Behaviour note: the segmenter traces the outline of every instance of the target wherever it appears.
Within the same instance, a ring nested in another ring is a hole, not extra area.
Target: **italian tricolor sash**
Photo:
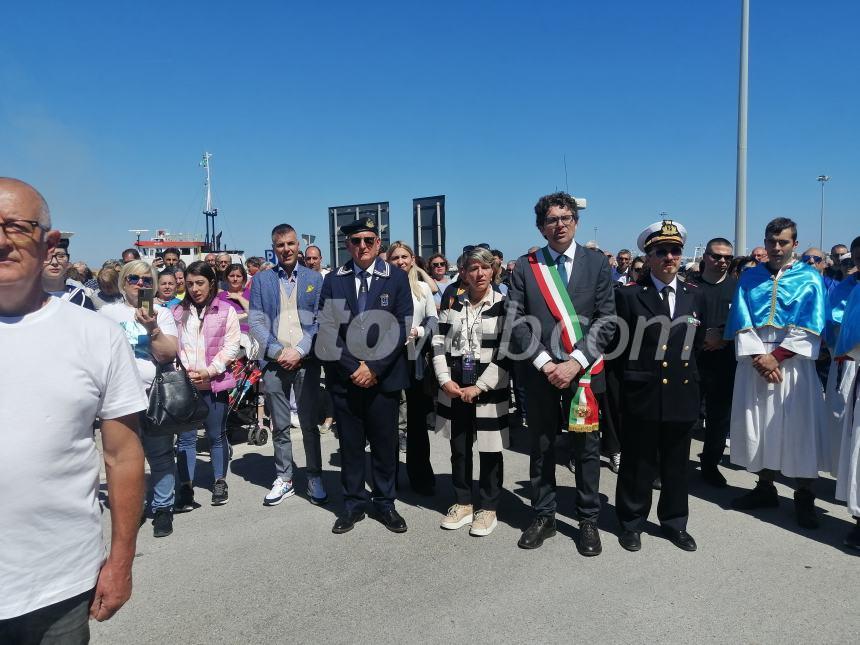
[[[575,345],[583,336],[580,324],[566,285],[565,286],[546,246],[538,251],[529,255],[528,261],[542,295],[552,315],[561,326],[561,341],[567,354],[573,353]],[[576,391],[571,401],[569,416],[568,430],[574,432],[591,432],[599,429],[599,410],[591,385],[592,376],[601,372],[604,366],[602,355],[584,371],[578,380]],[[542,253],[544,262],[538,260],[537,253]]]

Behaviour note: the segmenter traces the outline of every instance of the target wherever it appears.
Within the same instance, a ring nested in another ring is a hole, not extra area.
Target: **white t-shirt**
[[[99,457],[92,427],[96,416],[110,420],[145,409],[147,403],[128,341],[119,327],[96,313],[52,297],[42,309],[21,318],[0,318],[0,355],[4,364],[0,372],[0,434],[4,443],[0,453],[0,620],[13,618],[80,594],[94,587],[105,556],[98,498],[99,478]]]
[[[136,309],[121,300],[105,305],[99,310],[99,314],[104,315],[120,325],[134,353],[138,370],[146,390],[150,387],[155,376],[156,366],[151,354],[150,338],[146,328],[135,320]],[[157,325],[164,334],[177,338],[178,334],[174,317],[168,309],[159,305],[155,305]]]

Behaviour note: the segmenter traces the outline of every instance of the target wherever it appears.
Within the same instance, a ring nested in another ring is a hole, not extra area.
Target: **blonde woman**
[[[406,457],[407,473],[411,488],[421,495],[432,496],[435,492],[435,478],[430,461],[429,437],[426,428],[426,417],[432,409],[432,400],[424,390],[425,359],[437,322],[436,306],[431,289],[426,283],[420,280],[413,250],[402,241],[395,241],[388,249],[388,262],[407,272],[413,303],[413,314],[407,338],[407,353],[410,369],[410,386],[406,391],[407,416]]]

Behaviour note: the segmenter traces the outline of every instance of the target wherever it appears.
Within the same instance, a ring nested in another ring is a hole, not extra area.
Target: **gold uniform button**
[[[667,368],[668,366],[668,362],[663,362],[662,365],[663,368]]]
[[[688,382],[688,379],[684,379],[683,383],[686,384],[688,384],[689,380]]]
[[[685,362],[684,364],[684,368],[687,368],[689,365],[690,364]]]
[[[684,349],[684,351],[688,351],[689,350],[689,346],[685,346]]]
[[[662,345],[662,350],[665,351],[667,350],[667,345],[663,344],[665,345]]]
[[[666,378],[662,379],[662,383],[665,385],[668,384],[668,379],[664,379]]]

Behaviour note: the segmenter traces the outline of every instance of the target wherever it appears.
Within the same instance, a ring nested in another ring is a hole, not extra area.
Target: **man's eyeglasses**
[[[50,229],[36,220],[8,220],[4,221],[0,221],[0,227],[5,235],[11,238],[16,239],[31,237],[34,232],[37,228],[47,232]]]
[[[131,275],[126,276],[126,281],[128,285],[137,284],[141,284],[145,287],[151,287],[153,283],[151,276],[142,276],[134,274],[129,274]]]
[[[801,257],[801,261],[804,263],[810,263],[810,261],[816,264],[821,263],[824,259],[823,257],[816,255],[803,254]]]
[[[372,246],[375,242],[377,238],[374,236],[370,236],[360,237],[354,236],[349,238],[350,244],[357,247],[363,244],[368,247]]]
[[[445,262],[438,261],[436,262],[431,262],[430,266],[435,268],[438,267],[447,267],[447,263]]]
[[[725,260],[727,262],[731,262],[734,258],[733,254],[719,254],[711,252],[708,252],[708,255],[715,261]]]
[[[654,251],[654,255],[658,258],[665,258],[671,253],[673,257],[680,258],[682,255],[683,251],[682,247],[678,246],[668,247],[662,247],[658,248]]]
[[[544,221],[544,226],[553,226],[559,224],[566,226],[570,225],[574,221],[574,217],[571,215],[565,215],[559,216],[546,217]]]
[[[476,249],[476,248],[480,248],[486,250],[490,250],[489,244],[485,243],[481,243],[476,245],[467,245],[463,247],[463,253],[468,253]]]

